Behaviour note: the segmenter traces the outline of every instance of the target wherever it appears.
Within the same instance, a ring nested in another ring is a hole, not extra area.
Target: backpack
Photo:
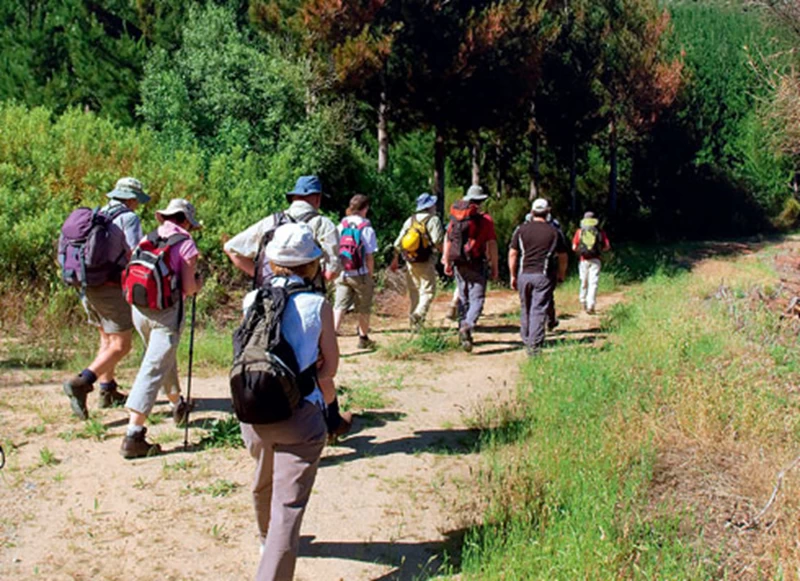
[[[475,261],[483,256],[483,251],[477,243],[478,225],[477,221],[480,217],[480,213],[476,205],[464,200],[458,200],[452,206],[450,212],[450,220],[447,231],[447,237],[449,242],[447,260],[454,264],[462,264]]]
[[[83,288],[90,286],[99,286],[109,282],[119,282],[128,248],[125,240],[124,231],[112,222],[117,217],[131,210],[124,206],[114,207],[112,212],[101,212],[99,208],[80,207],[71,212],[62,226],[58,244],[58,261],[61,267],[61,278],[68,285]]]
[[[254,262],[255,264],[252,289],[257,289],[261,287],[266,283],[270,281],[273,275],[265,254],[266,245],[273,239],[276,229],[285,224],[298,222],[307,223],[318,214],[315,210],[302,215],[297,220],[286,212],[281,211],[272,215],[273,217],[273,224],[270,229],[265,232],[260,240]]]
[[[240,421],[251,424],[269,424],[289,419],[304,397],[312,392],[316,385],[316,365],[312,365],[301,373],[293,350],[281,333],[281,318],[291,294],[314,290],[303,283],[284,287],[267,286],[258,289],[254,302],[247,310],[243,321],[233,334],[234,361],[230,373],[230,391],[235,414]]]
[[[362,220],[357,226],[346,218],[341,221],[342,230],[340,234],[339,247],[339,255],[343,271],[358,271],[364,264],[364,250],[363,231],[370,223],[366,220]]]
[[[433,245],[427,229],[427,223],[430,218],[430,216],[422,220],[417,220],[416,216],[411,216],[411,225],[401,239],[400,244],[402,253],[405,260],[410,263],[425,262],[430,258],[433,250]]]
[[[601,252],[601,242],[602,236],[598,226],[599,222],[596,218],[582,220],[580,224],[580,234],[578,248],[579,255],[584,258],[596,258],[600,256]]]
[[[157,310],[167,309],[180,301],[182,297],[180,282],[180,273],[173,272],[169,265],[169,249],[190,237],[184,234],[174,234],[167,238],[159,237],[157,230],[150,233],[135,249],[122,278],[122,288],[125,299],[130,305]]]

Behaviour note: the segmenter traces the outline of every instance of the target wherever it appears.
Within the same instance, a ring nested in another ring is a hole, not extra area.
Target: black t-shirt
[[[511,242],[511,248],[518,250],[520,254],[521,273],[530,274],[555,274],[555,254],[567,252],[566,242],[563,235],[559,235],[558,230],[548,223],[534,220],[523,224],[515,230]]]

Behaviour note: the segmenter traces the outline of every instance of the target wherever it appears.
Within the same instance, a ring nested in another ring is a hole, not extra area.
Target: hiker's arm
[[[444,270],[445,274],[449,276],[453,276],[453,267],[452,263],[448,260],[450,241],[446,236],[443,243],[443,248],[441,262],[444,266]]]
[[[518,290],[518,281],[517,276],[519,264],[519,251],[514,247],[510,247],[508,254],[508,263],[510,274],[510,285],[513,290]]]
[[[181,268],[181,285],[184,296],[190,296],[195,295],[201,290],[203,283],[202,279],[196,270],[197,262],[197,256],[195,256],[183,262]]]
[[[560,283],[565,280],[568,266],[568,256],[566,252],[559,252],[557,255],[558,259],[558,263],[557,280]]]
[[[224,250],[225,254],[229,257],[234,266],[246,274],[252,277],[255,273],[255,261],[250,258],[246,258],[236,253],[236,251],[225,248]]]
[[[499,254],[497,242],[496,240],[491,240],[487,242],[486,251],[491,270],[491,276],[492,280],[498,280],[499,276]]]
[[[372,278],[374,274],[374,255],[370,253],[365,256],[366,268],[367,266],[368,273],[370,278]]]
[[[339,362],[339,351],[334,324],[332,307],[328,302],[324,302],[321,312],[321,324],[322,328],[319,341],[319,348],[321,359],[321,364],[317,371],[318,378],[323,381],[319,382],[326,403],[331,403],[336,397],[335,387],[332,381],[324,381],[327,380],[332,380],[336,374]]]

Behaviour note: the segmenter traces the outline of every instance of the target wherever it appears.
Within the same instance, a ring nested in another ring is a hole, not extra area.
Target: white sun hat
[[[265,253],[268,260],[277,265],[289,267],[298,266],[312,262],[322,256],[322,251],[315,242],[311,228],[303,223],[288,223],[277,228],[272,239],[267,245]]]

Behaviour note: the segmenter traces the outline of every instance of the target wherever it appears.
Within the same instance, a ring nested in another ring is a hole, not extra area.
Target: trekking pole
[[[189,358],[188,363],[187,394],[186,402],[187,408],[185,421],[184,450],[188,450],[189,417],[191,409],[191,387],[192,373],[193,351],[196,308],[196,294],[192,296],[190,330]]]
[[[0,446],[0,469],[2,469],[4,467],[5,463],[5,455],[2,446]]]

